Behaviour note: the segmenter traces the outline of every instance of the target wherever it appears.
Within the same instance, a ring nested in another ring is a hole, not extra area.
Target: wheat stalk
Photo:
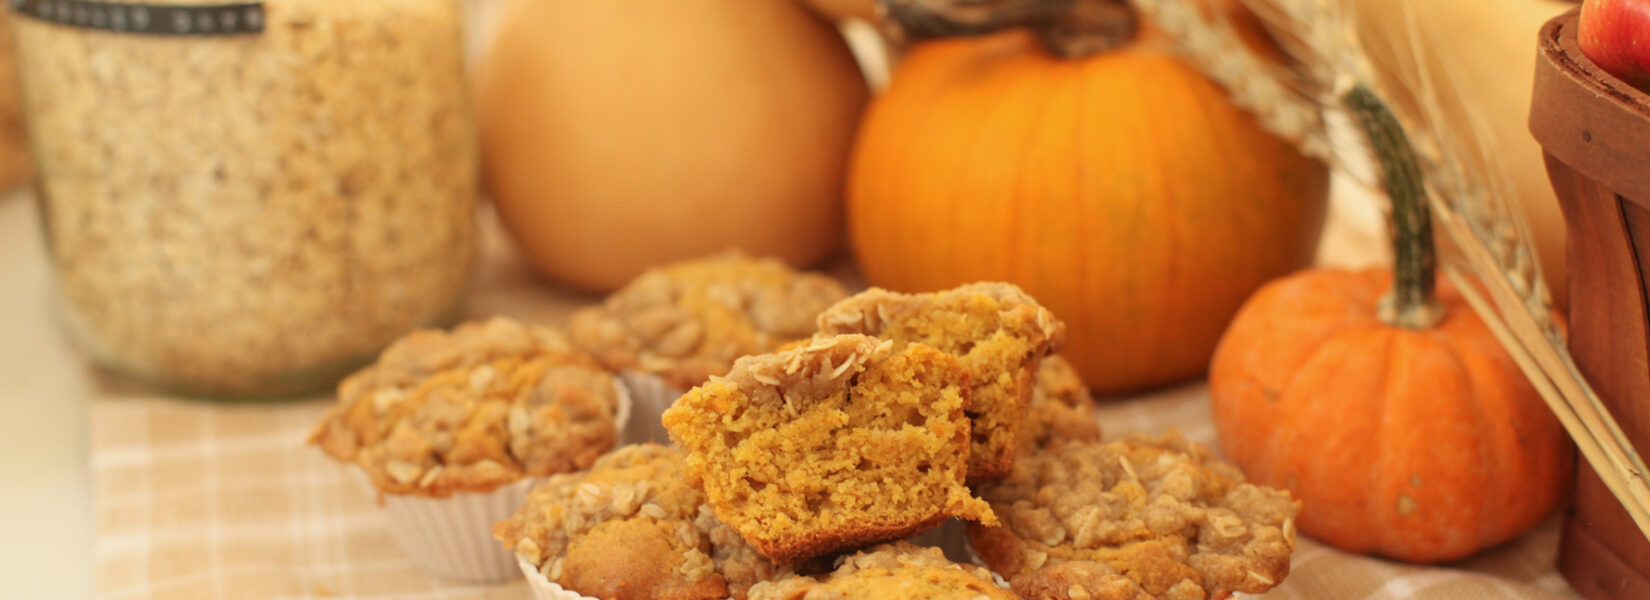
[[[1330,159],[1333,150],[1319,105],[1299,88],[1305,82],[1293,71],[1257,55],[1248,48],[1235,29],[1222,14],[1206,12],[1200,3],[1183,0],[1130,0],[1131,4],[1159,28],[1175,39],[1187,58],[1209,77],[1226,89],[1232,101],[1256,116],[1264,129],[1298,146],[1305,155],[1321,159]]]
[[[1376,187],[1368,155],[1334,138],[1338,102],[1334,90],[1350,82],[1381,91],[1382,83],[1415,99],[1415,109],[1400,116],[1409,131],[1428,184],[1427,193],[1434,217],[1460,254],[1445,264],[1445,271],[1509,353],[1641,530],[1650,538],[1650,485],[1646,481],[1647,466],[1579,371],[1552,316],[1554,310],[1520,210],[1510,204],[1510,185],[1486,126],[1473,111],[1449,111],[1447,91],[1427,83],[1459,79],[1452,73],[1432,73],[1419,30],[1425,25],[1401,2],[1406,30],[1387,33],[1386,43],[1404,43],[1412,60],[1399,81],[1377,82],[1345,0],[1238,0],[1262,19],[1295,63],[1292,74],[1280,74],[1243,44],[1228,21],[1200,9],[1200,0],[1130,0],[1139,10],[1157,20],[1191,61],[1231,92],[1238,104],[1254,112],[1263,125],[1366,186]],[[1303,105],[1318,113],[1313,119],[1297,116]]]

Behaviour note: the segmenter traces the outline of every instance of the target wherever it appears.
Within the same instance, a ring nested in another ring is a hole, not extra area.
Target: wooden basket
[[[1650,97],[1598,68],[1579,51],[1576,33],[1578,11],[1573,10],[1548,22],[1541,31],[1529,128],[1544,150],[1546,169],[1567,221],[1570,350],[1589,381],[1641,455],[1650,456],[1650,312],[1646,284],[1650,269]],[[1559,569],[1580,594],[1593,600],[1650,598],[1650,543],[1588,464],[1579,468],[1574,504],[1566,516],[1559,559]]]

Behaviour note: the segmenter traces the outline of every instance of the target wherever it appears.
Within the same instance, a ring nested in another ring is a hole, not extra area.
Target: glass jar
[[[179,392],[215,396],[289,395],[326,388],[408,329],[444,323],[456,316],[475,264],[476,142],[463,71],[462,18],[459,0],[275,0],[229,4],[182,0],[138,4],[68,0],[10,0],[16,8],[25,113],[38,167],[37,188],[64,322],[72,337],[98,364]]]
[[[0,192],[9,192],[27,182],[32,170],[32,162],[28,154],[27,137],[21,111],[21,100],[17,80],[15,53],[15,17],[10,11],[0,8]]]

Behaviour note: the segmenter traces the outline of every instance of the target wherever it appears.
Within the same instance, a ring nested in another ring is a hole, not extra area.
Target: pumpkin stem
[[[1391,326],[1420,330],[1429,329],[1443,319],[1445,311],[1435,298],[1435,249],[1432,232],[1430,211],[1418,159],[1401,123],[1375,92],[1363,84],[1355,84],[1341,94],[1341,101],[1368,139],[1381,171],[1382,182],[1391,202],[1390,233],[1394,251],[1393,286],[1382,299],[1377,311],[1381,320]]]
[[[1015,27],[1025,27],[1034,31],[1049,50],[1061,58],[1078,58],[1120,46],[1133,39],[1137,30],[1137,15],[1124,0],[878,0],[886,19],[908,38],[919,39],[983,35]]]

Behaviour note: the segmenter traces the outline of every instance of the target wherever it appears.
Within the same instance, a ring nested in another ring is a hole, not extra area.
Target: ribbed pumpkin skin
[[[1213,410],[1223,452],[1255,482],[1289,489],[1304,505],[1298,527],[1310,536],[1353,552],[1378,554],[1411,562],[1434,562],[1458,559],[1521,534],[1560,504],[1570,479],[1574,451],[1558,422],[1483,322],[1447,281],[1440,281],[1438,297],[1448,313],[1433,330],[1415,331],[1387,326],[1377,319],[1375,308],[1392,277],[1385,269],[1360,272],[1313,270],[1282,279],[1260,290],[1237,315],[1215,354],[1209,379]]]
[[[943,289],[976,280],[1005,280],[1018,284],[1068,322],[1067,355],[1098,393],[1129,392],[1202,375],[1219,334],[1244,299],[1264,282],[1308,264],[1316,246],[1329,184],[1326,169],[1262,130],[1195,69],[1144,42],[1079,60],[1061,60],[1048,55],[1024,32],[1012,31],[981,38],[945,40],[918,45],[902,60],[886,93],[874,101],[860,132],[850,168],[848,199],[850,240],[866,277],[876,285],[908,292]]]

